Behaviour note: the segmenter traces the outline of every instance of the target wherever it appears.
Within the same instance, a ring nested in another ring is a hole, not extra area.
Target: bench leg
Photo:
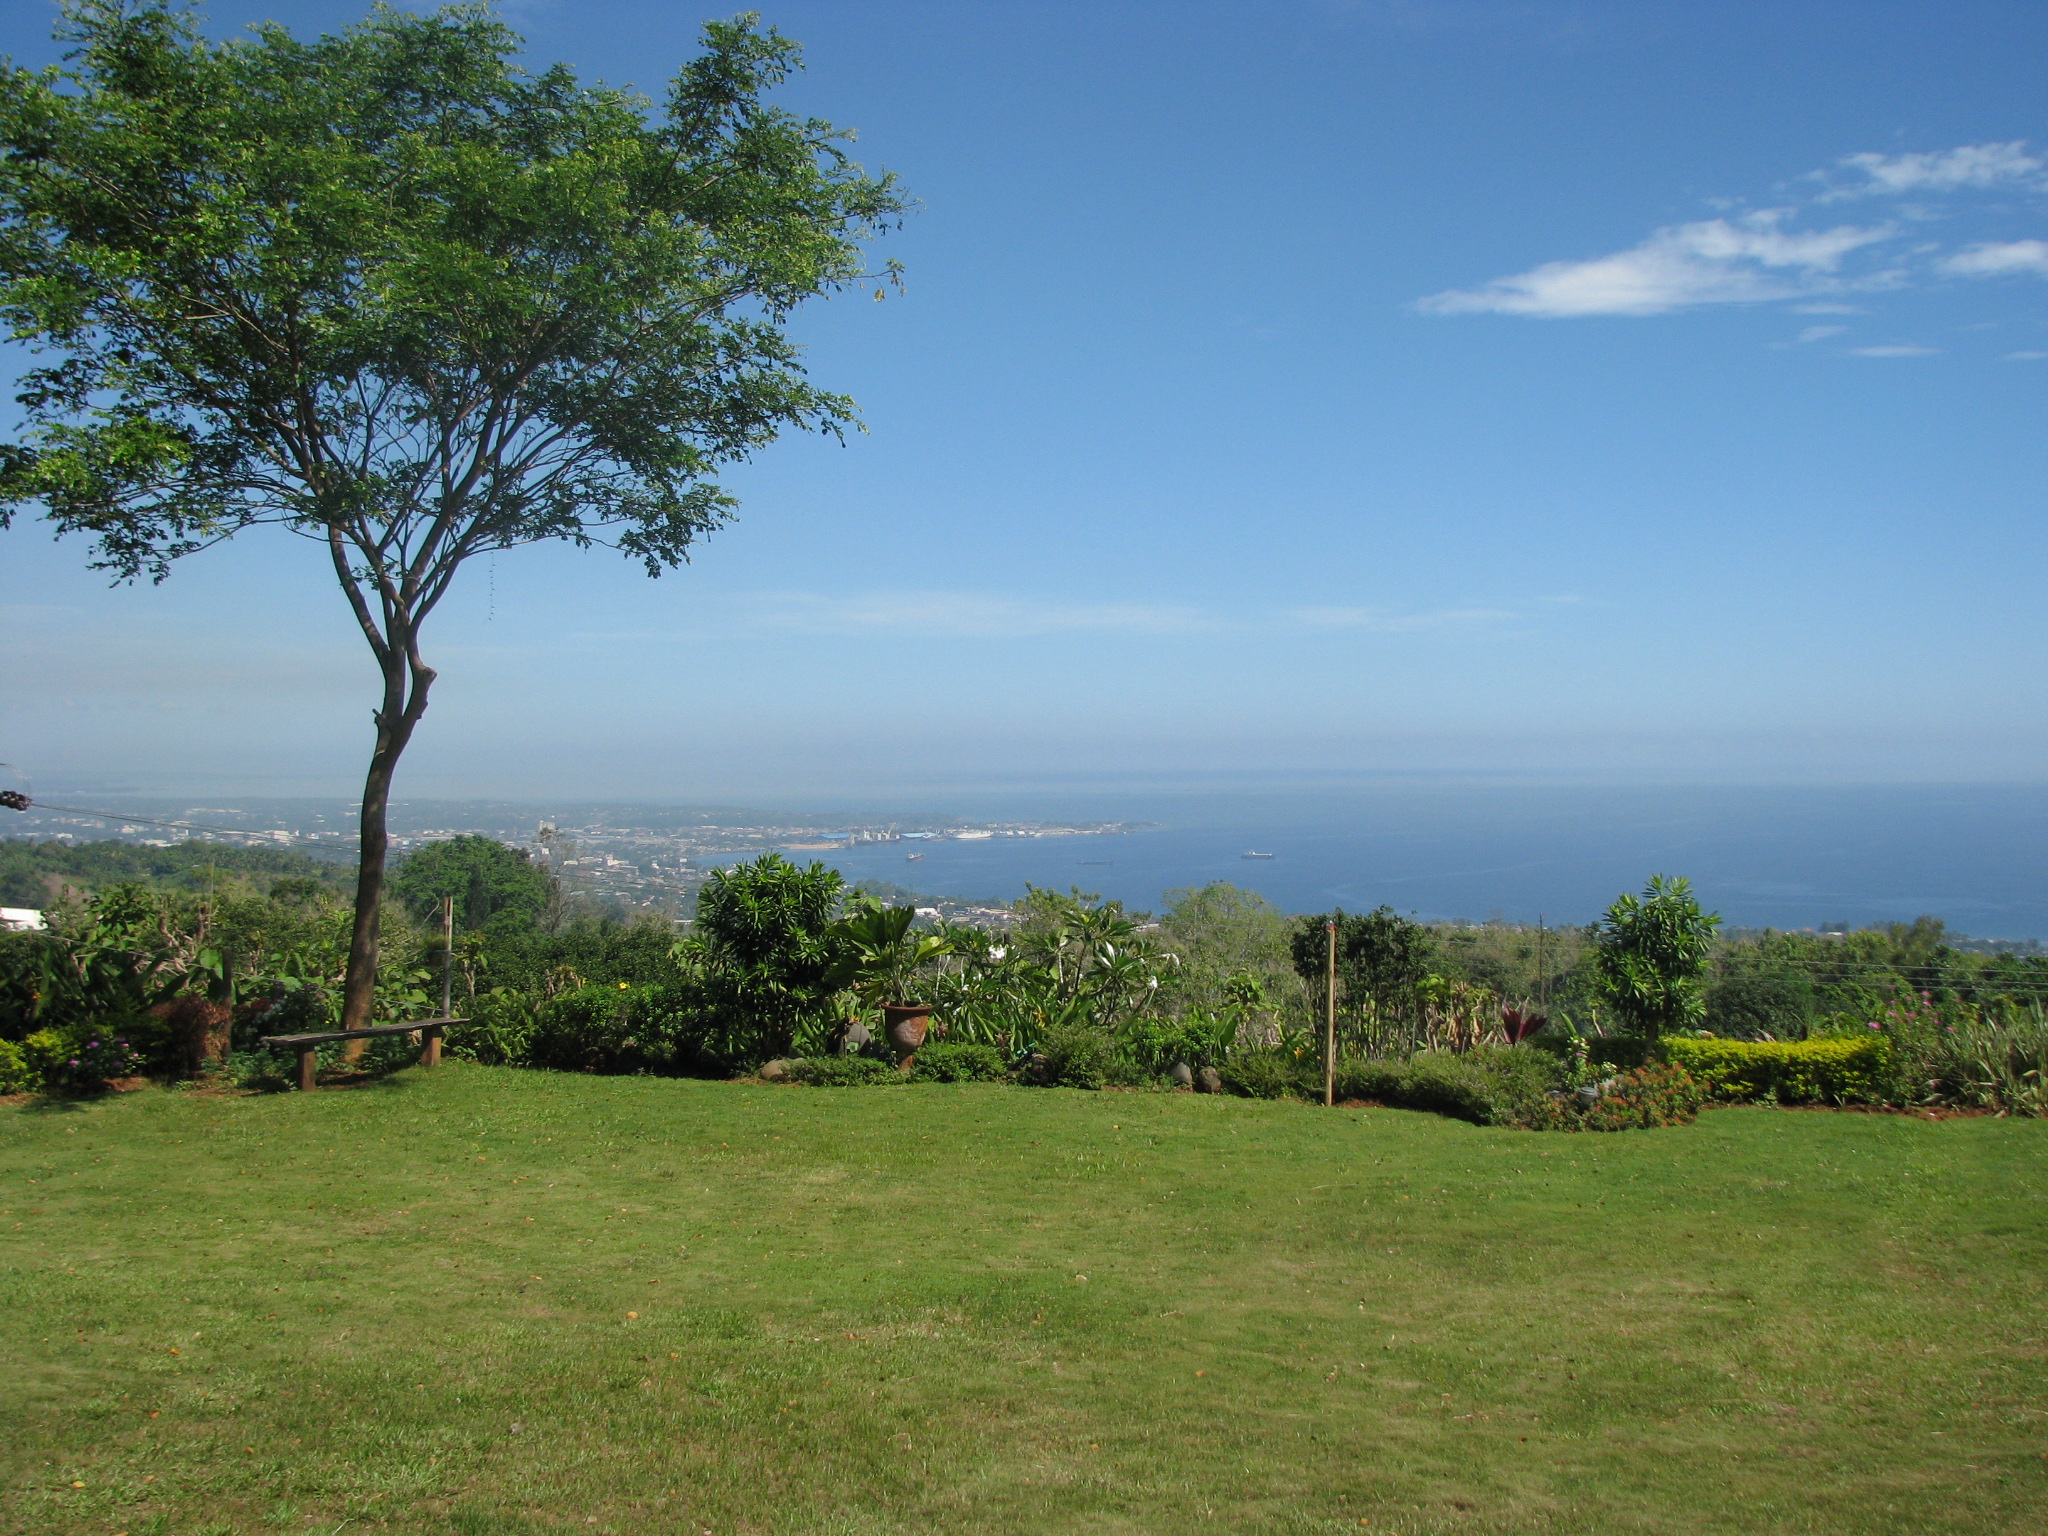
[[[441,1057],[442,1029],[437,1026],[423,1030],[424,1040],[420,1061],[422,1066],[430,1068],[439,1064]]]
[[[299,1091],[309,1092],[314,1090],[316,1083],[317,1051],[315,1047],[303,1047],[299,1052]]]

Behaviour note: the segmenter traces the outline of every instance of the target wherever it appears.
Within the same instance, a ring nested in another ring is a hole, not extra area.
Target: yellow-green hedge
[[[1759,1042],[1709,1038],[1668,1037],[1663,1043],[1667,1057],[1706,1084],[1713,1098],[1725,1102],[1774,1101],[1784,1103],[1870,1103],[1884,1100],[1890,1057],[1889,1043],[1881,1036],[1825,1038],[1794,1042]]]

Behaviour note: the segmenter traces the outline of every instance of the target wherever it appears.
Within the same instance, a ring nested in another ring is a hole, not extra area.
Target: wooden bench
[[[299,1089],[311,1092],[315,1086],[318,1046],[332,1042],[393,1036],[403,1034],[419,1034],[422,1045],[420,1062],[423,1067],[436,1066],[440,1059],[443,1032],[448,1026],[467,1023],[467,1019],[443,1018],[347,1030],[261,1037],[262,1045],[296,1050],[299,1063]]]

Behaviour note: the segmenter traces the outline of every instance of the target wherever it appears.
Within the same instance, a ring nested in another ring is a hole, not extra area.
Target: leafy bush
[[[975,1043],[929,1043],[917,1052],[911,1074],[915,1080],[941,1082],[974,1082],[998,1080],[1005,1075],[1006,1064],[1002,1054],[992,1047]]]
[[[114,1080],[139,1075],[145,1064],[144,1059],[125,1039],[91,1032],[62,1049],[45,1063],[42,1074],[44,1090],[80,1094],[101,1092]]]
[[[1115,1046],[1105,1033],[1084,1025],[1067,1025],[1048,1029],[1038,1037],[1036,1053],[1025,1081],[1040,1086],[1062,1086],[1080,1089],[1100,1089],[1110,1078],[1117,1065]]]
[[[0,1094],[14,1094],[38,1091],[42,1085],[41,1072],[32,1068],[22,1046],[12,1041],[0,1040]]]
[[[880,1085],[905,1081],[904,1076],[890,1063],[866,1057],[835,1055],[795,1058],[784,1061],[785,1075],[789,1081],[813,1087],[843,1087]],[[967,1046],[952,1049],[973,1049]]]
[[[1708,1093],[1706,1087],[1679,1065],[1660,1062],[1629,1072],[1616,1079],[1593,1105],[1582,1110],[1568,1104],[1555,1128],[1603,1131],[1656,1128],[1693,1122]]]
[[[1559,1076],[1549,1057],[1526,1046],[1484,1047],[1462,1054],[1424,1052],[1402,1061],[1340,1061],[1336,1090],[1342,1099],[1367,1099],[1392,1106],[1428,1110],[1484,1125],[1538,1125],[1550,1123]]]
[[[1662,1043],[1669,1060],[1690,1073],[1713,1099],[1728,1102],[1828,1103],[1883,1103],[1890,1076],[1892,1044],[1880,1035],[1863,1038],[1825,1038],[1802,1041],[1758,1041],[1669,1037]]]
[[[616,1074],[677,1074],[716,1066],[704,1060],[695,1025],[694,997],[685,988],[616,984],[583,986],[540,1005],[524,1050],[529,1065],[560,1070]]]
[[[1294,1096],[1305,1097],[1320,1090],[1320,1080],[1314,1072],[1314,1062],[1280,1049],[1254,1049],[1240,1052],[1229,1058],[1218,1070],[1226,1091],[1245,1097],[1270,1100]]]
[[[1717,982],[1708,992],[1703,1024],[1717,1036],[1745,1039],[1800,1039],[1807,1034],[1814,1008],[1814,991],[1811,978],[1803,972],[1733,974]]]
[[[529,1065],[531,1046],[539,1024],[539,1009],[536,999],[525,993],[504,989],[495,989],[471,1001],[466,1022],[446,1030],[444,1050],[453,1057],[489,1065]]]

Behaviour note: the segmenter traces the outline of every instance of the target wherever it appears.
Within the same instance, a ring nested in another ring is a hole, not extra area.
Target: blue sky
[[[2048,14],[2040,5],[1419,3],[905,4],[807,0],[763,9],[809,56],[789,103],[859,129],[862,159],[899,172],[923,209],[877,251],[907,264],[907,293],[818,304],[795,322],[818,380],[857,397],[871,431],[845,445],[789,439],[728,478],[744,509],[687,570],[652,583],[615,557],[547,547],[472,568],[427,637],[442,682],[401,774],[401,793],[736,798],[1022,784],[1100,774],[1429,772],[1774,781],[2044,778],[2043,540],[2048,540],[2048,131],[2039,84]],[[11,661],[0,702],[0,746],[40,784],[344,793],[360,779],[374,675],[313,550],[264,537],[187,561],[162,588],[109,588],[29,522],[0,539],[0,616]],[[699,11],[670,4],[532,2],[509,8],[537,60],[655,89],[691,51]],[[218,33],[270,16],[304,32],[345,25],[353,5],[213,4]],[[0,47],[26,63],[51,57],[46,10],[19,2],[0,12]]]

